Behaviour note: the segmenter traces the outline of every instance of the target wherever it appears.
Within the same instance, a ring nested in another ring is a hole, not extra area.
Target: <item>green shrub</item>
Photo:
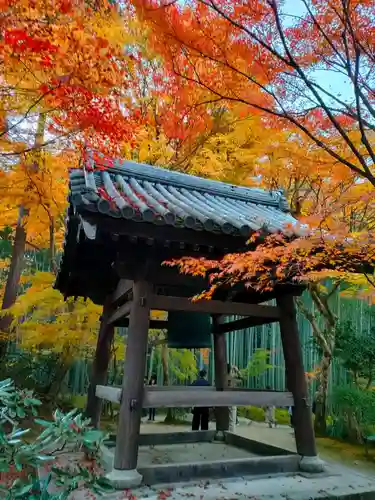
[[[0,381],[0,474],[2,480],[0,484],[0,498],[8,500],[67,500],[71,492],[83,484],[92,491],[99,494],[106,491],[111,491],[112,487],[96,468],[99,464],[101,445],[105,436],[99,431],[90,427],[90,422],[75,410],[66,414],[56,409],[51,420],[34,419],[34,425],[39,426],[39,433],[33,438],[28,441],[26,437],[30,430],[21,428],[21,423],[25,418],[36,415],[37,409],[41,403],[36,399],[31,391],[17,389],[11,379]],[[70,458],[66,465],[59,464],[58,459],[60,453],[64,453],[64,449],[70,453],[85,452],[86,462],[90,463],[90,469],[82,463],[74,464]],[[50,493],[49,486],[52,480],[60,490],[56,493]],[[44,467],[47,476],[41,478],[40,471]],[[18,475],[17,479],[8,484],[9,480],[14,474]]]
[[[279,425],[289,425],[290,423],[290,416],[287,409],[281,409],[277,408],[275,414],[276,412],[276,420]]]
[[[251,406],[244,407],[238,407],[238,415],[246,418],[252,421],[259,422],[265,422],[265,412],[263,408]],[[280,408],[276,408],[275,412],[275,416],[277,424],[282,425],[289,425],[290,419],[287,409]]]
[[[374,433],[375,425],[375,392],[367,390],[362,388],[349,386],[336,387],[333,392],[333,402],[331,415],[332,419],[329,426],[329,434],[333,437],[344,439],[353,442],[362,442],[364,436],[370,435]]]

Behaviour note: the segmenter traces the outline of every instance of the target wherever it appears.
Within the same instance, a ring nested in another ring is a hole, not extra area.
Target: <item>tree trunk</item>
[[[12,252],[11,261],[3,298],[2,310],[10,308],[15,302],[17,297],[19,284],[22,271],[26,246],[26,231],[24,226],[25,222],[25,217],[29,211],[20,205]],[[3,339],[0,343],[0,360],[4,358],[7,352],[10,334],[10,326],[13,319],[11,314],[6,314],[0,318],[0,331],[3,335]],[[35,169],[39,169],[38,146],[43,144],[46,119],[46,114],[39,114],[36,134],[34,144],[36,151],[36,156],[34,164]]]
[[[50,222],[49,232],[50,236],[49,241],[49,255],[51,271],[56,275],[57,273],[56,253],[55,234],[55,222],[53,217],[51,217]]]
[[[25,213],[24,208],[20,206],[14,241],[13,243],[11,261],[6,283],[2,305],[2,310],[10,308],[16,301],[18,291],[18,287],[23,266],[24,257],[26,242],[26,233],[23,220]],[[10,331],[10,326],[13,319],[11,314],[6,314],[0,318],[0,331],[4,336],[0,344],[0,359],[2,359],[6,356],[9,341]]]
[[[339,283],[335,283],[332,287],[330,291],[324,293],[319,288],[317,284],[311,283],[309,289],[312,299],[317,310],[324,322],[324,327],[320,325],[317,317],[313,312],[306,308],[301,300],[298,301],[300,309],[312,327],[314,338],[322,353],[320,364],[320,373],[318,379],[318,388],[316,393],[315,402],[316,403],[314,429],[317,435],[326,435],[326,407],[328,391],[328,383],[332,357],[335,346],[335,328],[337,319],[336,315],[332,312],[330,305],[330,299],[339,287]]]
[[[331,352],[325,351],[322,356],[320,367],[320,371],[318,385],[318,389],[316,395],[316,401],[315,418],[314,427],[316,435],[322,436],[326,435],[326,421],[328,386],[331,362],[332,362],[332,356]]]
[[[169,366],[168,362],[169,358],[168,345],[167,347],[166,341],[161,347],[161,357],[163,373],[163,385],[168,387],[169,383]]]

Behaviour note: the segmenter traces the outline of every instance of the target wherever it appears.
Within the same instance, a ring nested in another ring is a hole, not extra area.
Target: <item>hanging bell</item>
[[[211,348],[212,341],[211,336],[211,316],[207,314],[191,312],[175,311],[168,311],[168,326],[167,333],[168,347],[172,348],[187,349],[194,349]]]

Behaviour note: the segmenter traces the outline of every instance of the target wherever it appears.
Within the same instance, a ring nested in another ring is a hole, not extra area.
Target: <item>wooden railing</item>
[[[239,406],[252,406],[263,407],[268,406],[285,407],[294,405],[293,397],[290,392],[268,391],[259,391],[247,389],[227,389],[223,391],[218,391],[215,387],[209,386],[205,387],[189,386],[171,386],[167,387],[145,387],[142,405],[144,408],[175,407],[216,407]],[[121,401],[122,393],[122,388],[113,386],[103,386],[99,385],[95,388],[97,397],[117,403]]]

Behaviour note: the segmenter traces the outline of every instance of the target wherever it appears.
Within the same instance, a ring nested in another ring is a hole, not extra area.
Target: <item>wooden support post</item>
[[[227,365],[226,339],[224,333],[213,333],[214,341],[214,351],[215,385],[217,391],[222,391],[227,388],[228,384]],[[216,436],[218,440],[224,438],[224,432],[229,430],[229,407],[215,407],[216,429]],[[213,330],[219,326],[219,322],[218,318],[214,316],[213,319]]]
[[[144,280],[135,280],[133,287],[133,300],[129,320],[129,326],[127,340],[122,399],[120,409],[114,464],[114,469],[109,478],[115,486],[120,488],[134,486],[140,483],[141,477],[136,470],[137,464],[140,427],[142,412],[142,405],[144,385],[144,376],[146,364],[148,331],[149,327],[150,305],[149,299],[151,291],[151,285]]]
[[[106,385],[107,382],[108,368],[111,356],[111,348],[114,332],[114,326],[107,323],[108,318],[112,312],[110,299],[108,298],[104,304],[100,327],[98,337],[97,343],[88,392],[87,403],[85,411],[85,415],[91,419],[91,423],[94,427],[99,428],[102,405],[102,400],[96,396],[96,385]]]
[[[316,461],[317,455],[311,408],[308,399],[308,391],[299,336],[293,295],[284,295],[277,297],[277,304],[281,310],[280,327],[285,363],[287,389],[292,392],[294,399],[294,407],[293,411],[294,427],[296,446],[298,454],[302,456],[301,467],[302,469],[302,462],[306,457],[304,470],[311,472],[321,472],[322,468],[321,462]]]

